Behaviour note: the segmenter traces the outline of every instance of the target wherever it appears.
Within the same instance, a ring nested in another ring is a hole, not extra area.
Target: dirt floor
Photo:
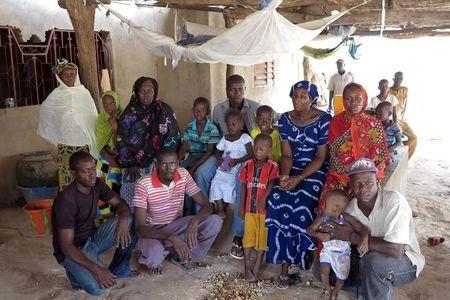
[[[412,207],[419,215],[415,220],[417,235],[426,259],[426,266],[417,281],[410,285],[396,290],[396,299],[448,299],[450,288],[448,281],[450,277],[450,213],[450,162],[441,160],[444,156],[425,151],[432,141],[425,141],[426,145],[410,163],[409,170],[407,197]],[[39,238],[33,236],[29,220],[20,207],[0,209],[0,291],[0,299],[95,299],[82,292],[76,292],[71,290],[62,267],[57,264],[53,257],[50,237]],[[113,288],[110,292],[110,299],[208,299],[216,291],[211,284],[206,282],[212,276],[212,280],[219,278],[221,282],[225,280],[242,291],[241,296],[248,288],[241,279],[233,277],[235,273],[242,271],[242,262],[223,254],[229,249],[230,237],[224,233],[220,243],[216,243],[206,259],[210,266],[201,268],[193,275],[188,275],[167,261],[164,263],[165,273],[162,277],[151,276],[144,270],[142,275],[136,279],[120,281],[120,287]],[[320,294],[320,282],[313,279],[311,272],[301,272],[303,282],[284,291],[278,291],[269,283],[251,287],[253,298],[266,299],[318,299]],[[434,247],[425,245],[428,236],[444,236],[448,241],[441,245]],[[274,278],[278,269],[274,266],[266,266],[264,278]],[[340,299],[355,299],[348,294],[341,293]],[[132,267],[138,268],[135,256],[132,261]],[[229,299],[240,299],[234,293]],[[107,253],[105,260],[110,259],[112,253]],[[224,231],[229,232],[229,226],[225,226]]]

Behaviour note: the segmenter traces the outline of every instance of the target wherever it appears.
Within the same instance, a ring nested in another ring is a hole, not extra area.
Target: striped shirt
[[[197,194],[200,190],[186,169],[182,168],[178,168],[174,177],[174,179],[169,186],[164,185],[160,180],[156,169],[155,167],[151,174],[147,176],[143,176],[136,185],[135,190],[135,194],[133,200],[133,206],[146,209],[146,223],[151,225],[162,224],[167,224],[182,216],[184,200],[185,193],[191,196]]]
[[[246,196],[245,213],[257,213],[256,204],[260,201],[263,194],[266,189],[268,184],[270,180],[278,179],[278,167],[277,163],[269,159],[267,159],[262,168],[255,168],[255,160],[251,159],[246,162],[242,168],[240,175],[240,181],[245,184],[246,188]],[[266,214],[265,210],[258,212],[260,214]]]
[[[197,124],[196,120],[195,120],[187,125],[184,132],[183,139],[184,141],[189,143],[189,154],[202,155],[206,153],[209,144],[218,144],[220,140],[220,135],[217,126],[207,119],[205,127],[201,134],[198,133],[197,128]]]

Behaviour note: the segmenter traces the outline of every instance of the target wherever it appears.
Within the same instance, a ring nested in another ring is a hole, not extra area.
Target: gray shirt
[[[241,112],[243,116],[245,125],[250,133],[252,129],[257,127],[256,120],[255,122],[257,109],[260,105],[258,102],[245,98],[243,100],[243,106]],[[223,102],[218,104],[214,107],[212,119],[214,123],[218,126],[222,135],[226,135],[228,132],[225,120],[225,113],[229,110],[230,106],[229,100],[228,99]]]

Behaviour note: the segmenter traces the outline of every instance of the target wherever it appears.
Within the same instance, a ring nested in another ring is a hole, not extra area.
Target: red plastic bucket
[[[23,208],[29,217],[33,228],[34,233],[39,236],[44,236],[52,234],[51,217],[51,211],[53,199],[41,199],[32,201],[26,204]]]

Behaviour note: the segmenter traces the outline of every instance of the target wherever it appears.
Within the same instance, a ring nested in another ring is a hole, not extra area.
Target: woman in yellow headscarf
[[[97,165],[97,176],[104,180],[109,187],[118,193],[120,192],[121,171],[116,162],[117,153],[115,150],[115,146],[117,139],[118,119],[122,111],[120,104],[120,97],[118,93],[114,91],[107,91],[102,96],[102,110],[97,119],[96,124],[97,148],[100,154]]]

